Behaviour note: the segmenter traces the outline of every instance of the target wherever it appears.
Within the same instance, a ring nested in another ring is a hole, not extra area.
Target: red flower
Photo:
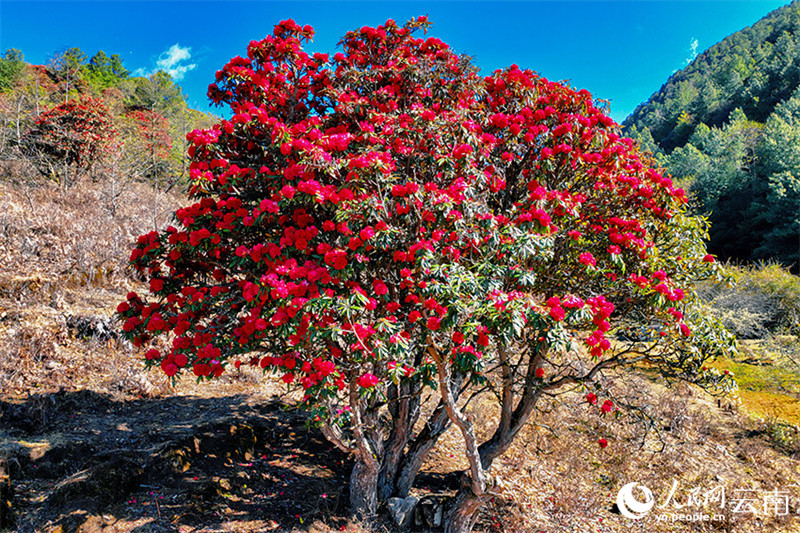
[[[559,297],[553,296],[546,301],[546,305],[549,307],[557,307],[561,305],[561,301]]]
[[[586,252],[579,255],[579,262],[590,266],[596,266],[596,261],[592,254],[588,252]]]
[[[703,262],[711,263],[715,262],[715,258],[710,254],[706,254],[703,258]]]
[[[427,321],[427,328],[434,331],[439,329],[441,326],[441,319],[437,317],[429,317]]]
[[[488,346],[489,342],[489,338],[488,337],[484,332],[480,332],[477,339],[477,344],[484,347]]]
[[[161,367],[165,374],[170,377],[174,376],[178,371],[178,367],[172,362],[166,360],[162,362]]]
[[[588,393],[585,398],[588,403],[592,405],[595,405],[597,401],[597,396],[593,393]]]
[[[544,377],[545,373],[544,369],[542,368],[537,368],[535,372],[536,377],[541,379],[542,378]]]
[[[609,400],[606,400],[601,407],[601,411],[604,413],[609,413],[612,411],[613,407],[613,402]]]
[[[335,363],[331,361],[323,361],[319,359],[315,359],[314,364],[314,368],[324,377],[329,375],[333,373],[336,369]]]
[[[465,156],[465,155],[473,152],[473,147],[467,144],[462,144],[455,148],[453,155],[453,159],[459,159]]]
[[[549,312],[550,317],[557,322],[564,320],[565,316],[565,310],[561,307],[552,307]]]
[[[367,241],[374,236],[375,232],[373,228],[369,226],[368,226],[359,231],[359,235],[360,239],[365,242]]]
[[[605,438],[601,438],[597,441],[598,443],[598,444],[601,448],[605,448],[608,446],[608,442]]]
[[[296,190],[293,186],[289,185],[284,185],[286,186],[283,186],[280,192],[282,196],[283,196],[288,199],[289,199],[293,198],[294,194],[295,194]]]
[[[210,365],[201,363],[195,363],[193,366],[193,372],[196,376],[200,377],[207,376],[211,373],[211,369]]]
[[[378,377],[370,373],[366,373],[358,378],[357,382],[360,387],[365,388],[370,388],[375,386],[379,381]]]
[[[386,295],[388,292],[388,288],[386,284],[382,281],[377,279],[373,281],[373,287],[375,294],[380,295]]]
[[[347,260],[346,253],[341,250],[333,250],[325,254],[325,262],[336,270],[341,270],[345,268],[347,264]]]

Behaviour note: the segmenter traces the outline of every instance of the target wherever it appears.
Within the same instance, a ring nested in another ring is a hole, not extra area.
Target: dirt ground
[[[286,409],[280,400],[239,395],[215,397],[178,396],[120,401],[94,391],[37,395],[22,403],[0,402],[3,429],[0,437],[14,486],[17,529],[21,532],[48,531],[158,532],[287,530],[322,518],[331,528],[346,525],[341,517],[347,508],[347,479],[350,463],[316,432],[305,429],[303,415]]]
[[[229,388],[222,384],[206,388],[205,396],[182,393],[160,397],[120,399],[89,390],[34,395],[23,401],[0,401],[0,450],[14,487],[15,528],[19,533],[40,532],[126,533],[304,531],[365,531],[365,527],[348,519],[348,478],[353,462],[326,441],[318,430],[306,427],[306,417],[278,395],[266,393],[264,386],[249,394],[215,395]],[[456,481],[441,460],[433,462],[445,473],[428,472],[419,478],[423,492],[445,493]],[[484,531],[504,531],[499,521],[509,503],[495,500],[480,521]],[[393,527],[387,522],[371,529],[389,531]]]

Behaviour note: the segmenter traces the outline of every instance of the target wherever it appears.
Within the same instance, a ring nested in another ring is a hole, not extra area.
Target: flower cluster
[[[146,109],[138,109],[128,112],[124,117],[132,122],[136,131],[137,137],[142,140],[144,152],[149,155],[151,159],[162,160],[167,158],[172,148],[172,139],[169,132],[170,128],[168,120],[161,114],[155,111]]]

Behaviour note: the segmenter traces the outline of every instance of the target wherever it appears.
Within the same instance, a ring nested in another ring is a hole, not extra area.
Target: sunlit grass
[[[800,367],[792,359],[768,350],[766,346],[754,343],[747,343],[746,352],[749,356],[746,361],[738,361],[727,359],[717,361],[714,366],[722,371],[726,370],[732,373],[739,386],[739,395],[742,402],[742,410],[754,416],[766,419],[772,419],[789,424],[800,425]]]

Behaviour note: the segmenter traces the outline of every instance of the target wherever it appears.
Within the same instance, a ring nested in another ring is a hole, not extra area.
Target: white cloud
[[[160,55],[156,63],[157,67],[169,73],[175,81],[180,81],[186,73],[196,68],[197,64],[193,63],[183,64],[191,59],[191,47],[182,47],[176,43]]]
[[[186,73],[196,68],[197,63],[188,63],[191,59],[191,47],[182,47],[176,43],[160,54],[156,62],[156,69],[151,69],[139,68],[133,71],[132,75],[145,77],[149,76],[158,70],[164,70],[176,81],[182,80]]]
[[[690,55],[685,60],[686,65],[690,64],[697,56],[697,52],[699,44],[698,40],[694,37],[690,42],[688,51],[689,49]]]

